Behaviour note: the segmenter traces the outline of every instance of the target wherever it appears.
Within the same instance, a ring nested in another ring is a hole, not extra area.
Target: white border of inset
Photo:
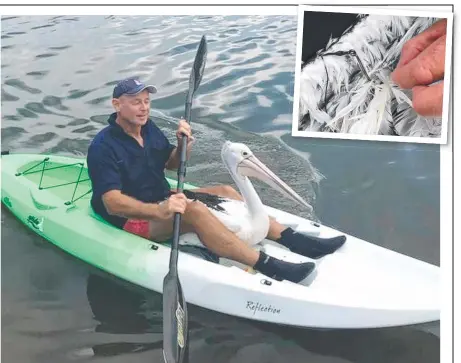
[[[389,9],[381,6],[332,6],[300,5],[298,9],[298,18],[295,72],[293,107],[292,136],[299,137],[314,138],[345,139],[379,141],[403,142],[412,143],[441,144],[446,144],[448,139],[448,133],[449,105],[452,77],[451,77],[453,38],[453,13],[451,9],[443,10],[436,12],[429,10],[409,10],[410,5],[402,6],[406,9],[398,8],[398,5],[389,5]],[[304,14],[305,11],[318,12],[349,13],[406,16],[413,16],[447,18],[447,32],[445,64],[444,88],[443,105],[441,138],[376,135],[367,135],[340,133],[305,131],[298,130],[299,101],[300,99],[300,84],[302,57]]]
[[[171,5],[158,5],[152,4],[127,6],[113,5],[89,5],[85,6],[73,5],[58,5],[54,6],[50,5],[36,6],[10,6],[0,8],[0,12],[1,16],[12,15],[31,16],[44,15],[61,15],[65,14],[66,16],[75,15],[81,16],[94,15],[135,16],[157,16],[161,15],[178,16],[201,16],[212,15],[233,16],[237,15],[258,16],[291,16],[296,17],[297,13],[297,7],[293,5],[289,6],[253,5],[249,6],[229,5],[205,5],[201,6],[193,5],[181,5],[172,3]]]

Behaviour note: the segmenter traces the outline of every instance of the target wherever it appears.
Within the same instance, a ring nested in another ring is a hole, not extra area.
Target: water
[[[207,34],[208,52],[206,71],[193,106],[193,128],[197,140],[186,179],[200,185],[232,182],[220,162],[220,147],[225,139],[245,143],[275,172],[314,206],[312,218],[356,236],[434,264],[439,264],[440,167],[438,146],[294,138],[290,137],[297,25],[295,17],[230,16],[174,17],[63,17],[11,17],[2,19],[2,151],[85,155],[90,139],[105,125],[107,116],[112,112],[110,97],[114,82],[123,77],[134,75],[156,85],[159,91],[152,99],[152,114],[160,127],[172,138],[178,119],[183,113],[190,69],[201,34]],[[122,284],[61,253],[27,230],[2,207],[2,362],[76,362],[96,359],[100,362],[162,362],[161,296]],[[347,331],[321,331],[273,326],[246,321],[190,306],[191,362],[268,363],[291,362],[330,363],[439,362],[439,326]],[[306,212],[261,184],[255,183],[264,203],[308,216]]]

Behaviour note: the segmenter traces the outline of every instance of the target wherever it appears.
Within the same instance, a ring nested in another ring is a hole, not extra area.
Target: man
[[[108,119],[109,125],[96,135],[89,148],[87,157],[89,173],[93,187],[92,206],[94,210],[110,223],[123,230],[157,241],[165,241],[173,235],[173,216],[177,212],[182,214],[181,233],[193,232],[197,234],[204,246],[217,255],[234,260],[247,265],[274,279],[286,279],[296,283],[302,280],[316,267],[314,263],[291,263],[279,260],[255,250],[239,239],[234,233],[230,231],[200,202],[187,199],[183,193],[171,193],[165,174],[165,169],[176,170],[180,162],[181,135],[188,135],[187,158],[189,158],[193,140],[190,125],[182,119],[176,133],[178,147],[173,146],[157,126],[149,119],[150,103],[150,93],[156,93],[155,86],[147,86],[136,79],[124,79],[114,87],[112,103],[115,111]],[[321,241],[315,238],[304,236],[272,220],[268,237],[288,247],[293,251],[316,258],[333,252],[345,242],[345,236]],[[236,199],[243,199],[231,186],[216,186],[194,190]]]

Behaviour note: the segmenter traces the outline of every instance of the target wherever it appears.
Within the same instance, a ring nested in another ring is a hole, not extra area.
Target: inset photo
[[[333,6],[300,6],[298,16],[298,36],[292,136],[443,144],[447,143],[449,104],[451,80],[453,13],[448,11],[416,11],[382,8],[377,9]]]

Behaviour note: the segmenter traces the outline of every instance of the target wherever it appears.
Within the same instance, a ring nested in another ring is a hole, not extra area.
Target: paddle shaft
[[[178,244],[179,244],[180,227],[181,219],[181,213],[176,212],[174,216],[173,239],[172,248],[172,252],[170,258],[170,271],[175,271],[177,275]],[[182,193],[183,191],[185,175],[186,175],[187,159],[187,149],[188,137],[183,134],[181,141],[180,160],[180,164],[178,170],[177,193]],[[191,103],[187,102],[186,105],[186,121],[190,123],[191,109]]]
[[[178,308],[181,306],[183,313],[183,318],[176,317],[177,321],[177,329],[183,330],[183,337],[185,334],[185,351],[178,350],[173,353],[174,361],[180,363],[189,361],[188,352],[188,336],[187,309],[186,302],[184,297],[179,279],[177,266],[181,217],[181,213],[175,213],[174,218],[173,235],[173,239],[170,256],[170,261],[168,278],[177,286],[176,296],[174,299]],[[184,134],[181,139],[180,162],[178,170],[177,191],[178,193],[182,193],[186,173],[187,155],[187,149],[188,137]],[[190,121],[191,107],[191,103],[187,102],[186,105],[186,121]]]
[[[164,335],[163,352],[165,363],[181,363],[188,360],[188,339],[189,333],[188,329],[187,306],[179,278],[177,265],[178,261],[178,253],[181,219],[181,213],[175,213],[173,224],[173,238],[170,255],[169,271],[164,280],[163,289],[163,314]],[[186,122],[190,123],[192,102],[194,94],[200,84],[205,66],[207,50],[205,35],[203,36],[199,46],[189,80],[189,89],[186,100],[185,109],[185,116]],[[182,194],[186,172],[188,136],[182,135],[180,143],[180,164],[178,169],[177,192]]]

